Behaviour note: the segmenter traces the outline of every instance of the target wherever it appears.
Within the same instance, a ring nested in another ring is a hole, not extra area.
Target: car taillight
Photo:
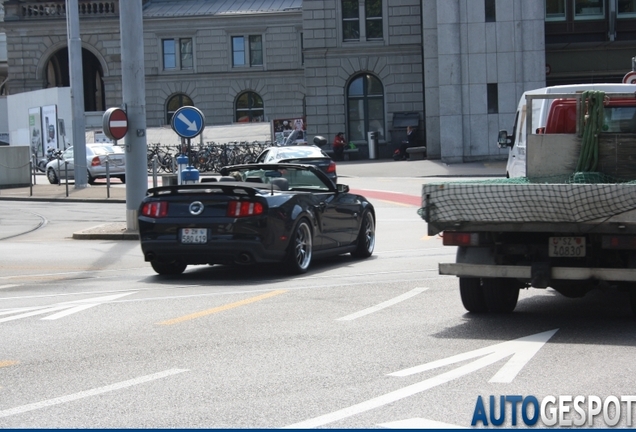
[[[96,156],[92,159],[91,164],[91,166],[99,166],[101,165],[101,161],[99,157],[97,156]]]
[[[632,250],[636,250],[636,236],[614,235],[607,235],[602,237],[602,249],[613,249]]]
[[[158,201],[154,202],[150,202],[146,203],[142,206],[141,214],[144,216],[156,218],[161,218],[167,216],[168,210],[168,202],[164,201]]]
[[[336,171],[336,163],[333,161],[331,161],[328,168],[327,169],[327,173],[335,173]]]
[[[227,213],[227,217],[240,217],[253,216],[263,214],[264,209],[262,203],[258,202],[250,201],[235,201],[237,200],[228,202]]]
[[[454,246],[475,246],[479,245],[479,237],[478,233],[453,232],[443,231],[443,245]]]

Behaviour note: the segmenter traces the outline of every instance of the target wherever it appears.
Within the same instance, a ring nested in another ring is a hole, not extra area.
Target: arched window
[[[378,131],[381,139],[385,137],[384,129],[385,130],[383,85],[379,79],[369,74],[361,74],[350,81],[347,91],[348,134],[349,140],[366,140],[368,131]]]
[[[264,122],[264,106],[262,98],[257,93],[251,92],[245,92],[240,94],[236,100],[235,107],[235,122]]]
[[[169,99],[166,106],[166,124],[171,126],[171,121],[174,114],[178,109],[184,106],[193,106],[193,102],[191,98],[186,95],[182,94],[176,94]]]

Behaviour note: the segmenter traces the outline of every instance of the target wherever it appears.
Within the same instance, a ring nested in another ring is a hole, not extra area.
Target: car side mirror
[[[511,137],[508,134],[506,130],[500,130],[498,134],[498,141],[497,141],[499,148],[503,148],[512,147]]]
[[[350,189],[348,185],[341,184],[337,184],[337,191],[340,193],[347,193],[351,190]]]

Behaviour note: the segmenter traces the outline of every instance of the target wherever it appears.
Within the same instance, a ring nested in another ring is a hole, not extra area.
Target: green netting
[[[482,184],[508,184],[513,185],[536,184],[636,184],[636,180],[631,180],[623,179],[598,172],[577,172],[570,175],[551,176],[536,178],[519,177],[517,178],[501,178],[481,180],[459,180],[451,182],[440,182],[430,183],[437,185],[451,183]]]

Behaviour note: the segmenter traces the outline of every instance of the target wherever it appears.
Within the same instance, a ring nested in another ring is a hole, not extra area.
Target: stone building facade
[[[517,101],[524,90],[546,85],[546,0],[278,0],[253,2],[204,0],[142,0],[143,5],[146,94],[147,125],[151,127],[168,124],[176,107],[192,104],[203,111],[208,125],[304,117],[309,135],[325,135],[331,141],[337,132],[342,132],[359,147],[362,158],[368,154],[368,132],[378,132],[380,157],[389,157],[395,147],[404,137],[406,124],[416,122],[420,144],[426,145],[429,158],[440,158],[447,163],[505,158],[507,153],[496,146],[497,130],[511,128]],[[10,94],[69,84],[65,2],[61,0],[6,0],[3,27],[7,40],[7,75],[1,91]],[[121,63],[118,1],[80,0],[80,31],[82,40],[86,111],[99,111],[121,104]],[[578,5],[582,0],[550,0],[549,6],[558,3]]]

